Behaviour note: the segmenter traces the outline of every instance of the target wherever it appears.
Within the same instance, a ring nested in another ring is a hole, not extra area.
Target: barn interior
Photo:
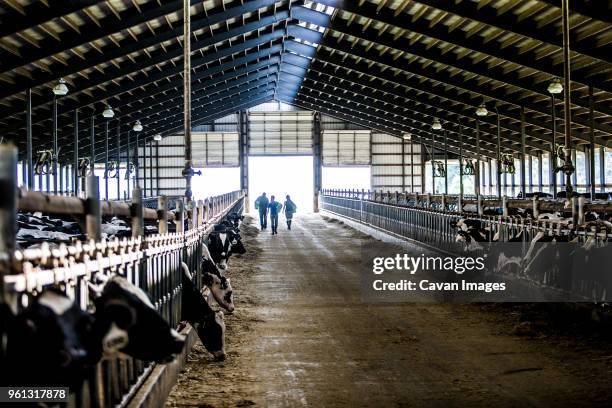
[[[590,0],[6,0],[0,3],[0,176],[0,384],[0,402],[66,402],[73,407],[150,406],[491,406],[611,406],[611,311],[612,166],[612,2]],[[434,259],[496,258],[479,274],[398,274],[399,266],[372,273],[372,262],[395,254]],[[64,395],[31,395],[32,387],[64,389]],[[415,291],[400,286],[419,276]],[[475,284],[477,294],[464,290],[466,282]]]

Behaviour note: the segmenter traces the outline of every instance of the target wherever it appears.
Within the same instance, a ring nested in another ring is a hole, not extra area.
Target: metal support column
[[[474,178],[475,193],[478,197],[481,193],[480,187],[481,183],[480,167],[480,123],[479,125],[480,120],[476,118],[476,162]]]
[[[55,181],[59,186],[60,187],[54,187],[55,189],[54,194],[62,194],[64,190],[64,185],[63,180],[64,182],[63,174],[63,170],[64,170],[63,166],[59,163],[57,165],[57,171],[54,177]]]
[[[497,144],[496,148],[497,158],[496,162],[497,166],[496,176],[497,178],[497,192],[498,198],[502,198],[502,189],[501,180],[502,182],[501,173],[501,138],[500,115],[496,105],[495,107],[497,118]]]
[[[405,157],[406,152],[405,151],[406,140],[402,137],[401,140],[401,156],[402,156],[401,160],[402,172],[401,170],[402,184],[402,192],[406,192],[406,174],[405,170],[406,166]],[[353,149],[355,149],[356,145],[355,141],[354,143],[353,141]],[[353,151],[353,154],[355,158],[355,151]]]
[[[247,214],[250,209],[250,205],[248,197],[249,180],[248,167],[248,144],[249,140],[248,129],[248,114],[246,110],[242,110],[238,113],[239,141],[239,154],[240,176],[240,189],[244,191],[246,195],[244,202],[244,210]]]
[[[147,161],[146,142],[146,138],[143,143],[143,169],[142,175],[143,173],[143,178],[142,193],[144,197],[147,197]]]
[[[443,141],[444,149],[444,162],[445,174],[444,178],[445,186],[445,194],[449,194],[448,189],[448,162],[447,141],[447,131],[445,127],[443,137],[444,137]],[[444,210],[446,210],[445,207]]]
[[[488,170],[489,178],[488,180],[489,182],[488,194],[491,195],[493,194],[493,189],[492,191],[493,186],[492,182],[493,178],[492,169],[491,158],[488,158],[487,161]]]
[[[314,187],[313,208],[314,212],[319,212],[319,193],[322,188],[322,156],[321,141],[322,137],[321,120],[321,113],[316,111],[314,115],[313,136],[313,163],[314,183]]]
[[[411,180],[411,193],[415,193],[414,186],[414,173],[415,169],[414,162],[414,144],[411,140],[410,145],[410,154],[411,174],[410,173]]]
[[[78,139],[79,125],[79,114],[78,109],[75,109],[74,114],[74,122],[73,145],[73,154],[72,177],[72,190],[75,196],[78,196],[79,190],[79,173],[78,169],[79,165],[78,161],[79,147]]]
[[[136,139],[135,140],[135,147],[134,151],[135,163],[135,183],[133,187],[140,186],[140,162],[139,141],[139,132],[135,132]]]
[[[606,151],[604,146],[600,146],[600,155],[599,159],[600,163],[599,175],[600,181],[600,191],[605,193],[606,189],[605,166],[605,159]]]
[[[154,196],[153,187],[153,141],[150,141],[149,146],[149,158],[150,162],[149,171],[150,175],[149,180],[149,189],[150,191],[149,196]]]
[[[435,170],[434,160],[435,156],[434,151],[435,136],[433,132],[431,134],[431,163],[432,193],[430,194],[435,194],[435,176],[434,178]]]
[[[116,148],[117,170],[117,176],[116,174],[117,182],[117,200],[121,200],[121,175],[120,173],[121,163],[120,145],[121,147],[120,139],[120,135],[121,123],[119,120],[118,122],[116,137],[116,140],[117,144]]]
[[[528,172],[527,183],[527,187],[529,190],[529,192],[533,192],[533,158],[530,154],[527,158],[527,166]]]
[[[95,163],[95,120],[93,116],[92,115],[90,122],[90,157],[91,161],[90,165],[91,169],[91,173],[92,177],[94,175]]]
[[[186,181],[186,187],[185,192],[186,204],[189,210],[192,194],[191,188],[192,168],[192,157],[191,134],[192,130],[191,125],[191,37],[191,13],[190,9],[191,5],[191,0],[183,0],[183,54],[183,78],[184,84],[183,89],[184,111],[184,130],[185,160],[183,174]]]
[[[461,122],[459,119],[459,176],[460,174],[459,183],[459,193],[460,201],[462,201],[464,192],[463,183],[463,127]],[[461,208],[459,208],[459,212],[461,212]]]
[[[108,182],[109,160],[109,120],[106,120],[105,125],[105,164],[104,169],[105,169],[104,173],[105,185],[105,200],[109,200],[109,194],[108,189],[109,187]]]
[[[15,171],[17,164],[17,148],[11,144],[2,144],[0,147],[0,181],[6,194],[0,202],[0,302],[4,302],[4,275],[11,273],[13,255],[16,247],[17,219],[17,201]]]
[[[26,92],[26,140],[27,145],[26,149],[27,161],[27,186],[29,190],[34,190],[34,178],[33,155],[32,126],[32,92],[30,88]]]
[[[566,150],[565,155],[565,161],[566,187],[565,185],[568,200],[573,192],[572,179],[572,175],[575,171],[572,160],[572,144],[571,131],[572,127],[571,120],[571,87],[570,74],[571,70],[570,63],[570,49],[569,10],[569,0],[562,0],[562,20],[563,46],[564,90],[564,117],[565,145]]]
[[[525,164],[526,154],[526,145],[525,122],[525,115],[524,108],[525,107],[521,106],[520,111],[520,140],[521,146],[520,169],[521,171],[520,186],[523,197],[525,197],[527,192],[526,185],[526,168]]]
[[[557,174],[554,169],[558,166],[557,159],[556,148],[557,150],[556,141],[556,113],[555,98],[554,94],[551,94],[551,131],[552,135],[551,144],[551,151],[549,167],[549,176],[551,185],[553,189],[552,194],[553,194],[553,198],[557,199]]]
[[[538,153],[538,191],[541,192],[543,191],[543,161],[544,157],[542,153]]]
[[[54,194],[58,194],[58,146],[57,123],[57,96],[54,95],[52,105],[52,137],[53,153],[52,164],[53,186],[53,190]]]
[[[127,142],[126,155],[126,159],[127,191],[127,196],[129,200],[131,197],[131,184],[132,178],[130,162],[131,164],[131,156],[130,152],[131,146],[130,135],[130,131],[128,127],[127,134]]]
[[[595,199],[596,187],[595,164],[595,151],[596,147],[595,145],[594,122],[594,110],[593,87],[589,85],[589,137],[590,141],[589,148],[589,172],[590,190],[591,200]]]
[[[160,196],[160,180],[159,161],[159,141],[156,141],[156,196]],[[245,212],[247,208],[245,206]]]

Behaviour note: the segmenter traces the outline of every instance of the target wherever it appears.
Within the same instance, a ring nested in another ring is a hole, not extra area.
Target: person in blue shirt
[[[260,224],[261,230],[265,230],[267,227],[267,217],[269,201],[267,197],[265,192],[255,200],[255,207],[259,212]]]
[[[291,226],[293,215],[296,211],[297,207],[293,201],[291,199],[289,195],[286,195],[286,200],[283,206],[283,210],[285,214],[288,230],[291,230]]]
[[[277,234],[278,222],[278,215],[282,208],[282,204],[279,202],[275,201],[275,197],[273,194],[268,205],[268,207],[270,211],[270,215],[272,230],[272,235]]]

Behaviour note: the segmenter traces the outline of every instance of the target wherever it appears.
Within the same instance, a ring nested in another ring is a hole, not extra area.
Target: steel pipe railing
[[[181,262],[187,262],[194,276],[194,283],[202,290],[200,261],[207,236],[215,224],[232,211],[241,212],[244,205],[244,191],[235,191],[198,202],[194,223],[182,233],[184,214],[168,211],[165,197],[160,197],[157,209],[143,207],[138,188],[131,204],[98,200],[98,177],[88,178],[88,198],[60,196],[15,189],[14,171],[7,166],[16,167],[16,149],[4,145],[0,149],[0,162],[5,164],[0,180],[7,187],[6,191],[15,191],[15,200],[3,200],[0,224],[6,233],[3,238],[14,245],[17,210],[83,216],[90,240],[69,245],[62,244],[54,248],[43,243],[42,247],[15,251],[9,244],[0,248],[0,299],[18,311],[30,303],[45,287],[58,286],[85,311],[91,306],[89,286],[95,283],[99,275],[119,274],[145,291],[160,314],[173,327],[178,327],[181,315]],[[126,406],[155,365],[132,359],[104,358],[84,380],[82,389],[76,390],[71,399],[71,406],[92,406],[105,407]],[[101,215],[128,217],[132,219],[133,238],[99,241]],[[143,237],[142,219],[158,221],[160,232],[167,232],[167,220],[173,220],[182,226],[174,233],[165,233]]]

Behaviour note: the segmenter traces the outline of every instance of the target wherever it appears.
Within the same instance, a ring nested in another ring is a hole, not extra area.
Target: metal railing
[[[36,295],[49,286],[59,287],[84,310],[91,309],[92,303],[89,294],[89,286],[99,274],[119,274],[145,291],[160,314],[174,328],[179,324],[181,313],[181,261],[186,262],[193,273],[196,286],[202,290],[200,263],[205,240],[212,227],[230,212],[241,212],[244,205],[244,192],[236,191],[196,202],[191,209],[185,209],[182,200],[176,200],[174,213],[169,212],[166,197],[157,198],[157,209],[143,208],[138,187],[131,203],[107,202],[97,200],[97,177],[89,177],[88,184],[91,189],[87,199],[53,195],[16,189],[11,166],[16,167],[16,153],[0,145],[0,182],[7,187],[6,192],[16,191],[15,200],[4,199],[0,208],[0,229],[5,233],[0,240],[0,299],[18,311],[30,304]],[[127,405],[155,365],[131,358],[104,358],[84,381],[82,387],[71,394],[71,405],[83,407],[110,407]],[[86,219],[88,241],[53,248],[44,244],[37,249],[14,250],[17,209],[24,211],[39,211],[52,214],[68,214]],[[132,238],[116,239],[108,241],[99,239],[101,215],[112,215],[130,218],[132,222]],[[144,237],[143,219],[156,220],[160,234]],[[176,223],[176,233],[167,233],[168,219]]]
[[[401,236],[434,246],[443,245],[454,242],[455,232],[449,225],[460,218],[479,219],[490,232],[490,240],[499,232],[500,241],[521,231],[526,231],[522,238],[528,241],[539,232],[560,235],[573,235],[583,242],[588,236],[600,241],[607,241],[612,238],[612,231],[606,228],[597,229],[584,221],[587,211],[597,211],[606,218],[609,214],[606,210],[612,203],[591,203],[582,198],[574,198],[570,201],[545,201],[537,199],[511,200],[504,198],[500,201],[479,197],[462,201],[464,205],[473,204],[477,207],[477,211],[472,212],[449,210],[447,205],[439,207],[432,203],[439,202],[445,203],[456,201],[458,196],[435,196],[428,194],[370,192],[364,190],[323,190],[321,195],[322,209],[374,226]],[[545,211],[572,212],[572,222],[562,219],[553,220],[537,219],[538,214]],[[527,219],[523,217],[507,215],[511,208],[530,209],[536,219]],[[500,208],[501,215],[483,215],[484,208]]]
[[[450,223],[461,218],[481,220],[482,229],[487,231],[488,242],[506,242],[511,237],[521,236],[518,244],[522,244],[522,254],[525,255],[533,238],[539,233],[558,236],[567,236],[581,244],[591,239],[595,245],[602,246],[612,241],[612,230],[603,224],[581,223],[583,224],[569,223],[564,220],[547,220],[527,219],[523,217],[502,215],[494,216],[481,215],[470,213],[436,209],[418,206],[414,201],[410,202],[383,194],[356,194],[352,192],[324,190],[320,196],[322,210],[356,221],[402,238],[414,241],[419,244],[449,254],[459,254],[464,248],[456,243],[457,231]],[[584,279],[578,275],[579,284],[572,289],[573,293],[587,299],[591,298],[596,291],[600,291],[606,287],[606,283],[595,280]],[[553,274],[542,274],[536,282],[556,288],[565,289],[559,286],[557,276]]]
[[[564,199],[544,199],[536,196],[526,199],[480,195],[476,196],[467,196],[421,193],[360,190],[354,189],[325,189],[320,193],[324,196],[351,198],[381,203],[435,210],[460,214],[483,216],[487,209],[499,210],[500,215],[508,216],[514,209],[529,210],[536,216],[541,212],[571,212],[576,225],[583,224],[586,212],[597,212],[605,215],[612,214],[612,202],[600,200],[592,201],[582,197],[574,197],[570,200]]]

